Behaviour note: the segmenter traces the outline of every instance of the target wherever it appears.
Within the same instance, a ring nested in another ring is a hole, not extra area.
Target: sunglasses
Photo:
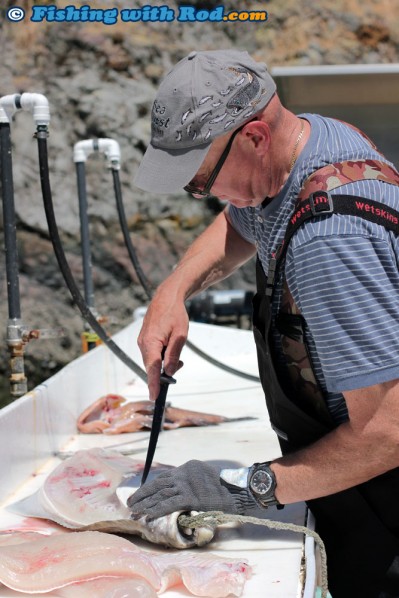
[[[228,156],[233,142],[235,137],[243,128],[247,123],[244,123],[243,125],[234,131],[229,140],[216,165],[205,184],[201,189],[191,183],[191,182],[184,186],[184,190],[189,193],[195,195],[202,197],[207,197],[211,196],[211,189],[216,179]]]

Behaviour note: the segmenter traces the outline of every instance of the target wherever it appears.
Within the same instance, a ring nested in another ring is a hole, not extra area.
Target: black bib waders
[[[328,559],[329,588],[333,598],[399,598],[399,471],[399,467],[365,483],[336,494],[307,502],[316,519],[317,530],[325,542]],[[305,321],[296,309],[287,308],[294,300],[282,301],[282,307],[277,317],[272,321],[272,304],[275,275],[283,261],[281,254],[280,259],[272,259],[267,277],[258,258],[257,263],[257,292],[253,301],[253,327],[258,357],[260,377],[272,427],[278,435],[283,454],[305,447],[316,441],[336,427],[329,413],[321,391],[316,388],[317,383],[302,384],[294,380],[296,367],[311,367],[304,332]],[[334,204],[329,193],[310,196],[310,202],[298,204],[296,208],[297,218],[284,242],[284,254],[290,238],[305,219],[316,216],[325,216],[334,212],[351,213],[350,203],[354,198],[347,196],[333,196]],[[275,358],[271,329],[273,324],[280,333],[283,348],[287,349],[286,370],[282,371],[281,361]],[[385,211],[379,222],[385,225],[386,206],[373,202]],[[284,281],[284,289],[290,298],[289,292]],[[354,213],[367,218],[368,214]],[[398,212],[391,211],[396,219]]]

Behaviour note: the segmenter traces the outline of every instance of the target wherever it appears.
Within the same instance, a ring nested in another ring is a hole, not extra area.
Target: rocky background
[[[81,288],[82,278],[77,192],[72,150],[78,140],[96,137],[112,137],[120,143],[122,154],[121,182],[131,236],[146,275],[154,287],[169,273],[192,239],[199,234],[221,208],[217,200],[205,203],[182,194],[152,197],[133,187],[132,179],[149,138],[149,117],[152,101],[160,79],[171,66],[193,49],[240,48],[267,62],[268,66],[399,62],[399,5],[391,0],[292,0],[260,2],[224,1],[225,10],[268,10],[269,18],[266,23],[118,23],[112,26],[99,23],[31,23],[29,19],[32,4],[65,6],[73,3],[60,1],[0,0],[0,95],[18,92],[44,93],[50,102],[52,118],[49,142],[51,177],[56,215],[70,266]],[[38,179],[37,153],[33,121],[29,115],[18,112],[12,130],[14,179],[17,220],[23,322],[30,328],[65,328],[65,336],[60,339],[33,341],[27,346],[25,366],[31,388],[80,353],[80,334],[83,329],[82,319],[72,302],[57,266],[48,234]],[[147,302],[129,260],[118,222],[111,176],[101,156],[87,161],[87,175],[96,307],[100,314],[107,317],[107,328],[111,333],[129,322],[136,307]],[[3,243],[0,259],[0,304],[1,336],[0,383],[4,403],[8,401],[7,350],[4,340],[8,316]],[[137,8],[145,5],[162,6],[164,1],[78,0],[73,5],[89,4],[94,8]],[[251,289],[254,285],[253,267],[249,265],[220,286]],[[21,23],[12,23],[5,18],[7,7],[23,6],[28,16]],[[212,8],[222,3],[213,0],[192,2],[184,1],[199,8]],[[170,0],[167,5],[177,11],[179,2]]]

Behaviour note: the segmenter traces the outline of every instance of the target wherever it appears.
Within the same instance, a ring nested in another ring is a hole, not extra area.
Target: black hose
[[[10,127],[10,123],[0,123],[0,157],[1,183],[3,210],[4,244],[5,250],[6,272],[7,283],[8,309],[10,319],[21,319],[21,314],[19,283],[18,255],[16,233],[16,224],[13,181],[12,166],[12,157]]]
[[[84,294],[86,303],[91,310],[95,307],[94,296],[94,290],[92,276],[92,270],[90,244],[90,239],[88,215],[85,168],[85,162],[77,162],[76,165],[77,183],[79,204],[80,224],[83,272],[84,286]]]
[[[152,293],[148,282],[143,273],[131,240],[128,227],[123,202],[118,169],[112,168],[114,187],[120,223],[123,235],[128,252],[134,268],[141,284],[149,299],[152,300]],[[240,371],[225,364],[214,358],[200,349],[190,341],[186,340],[186,346],[199,356],[213,365],[227,372],[248,380],[256,382],[260,382],[260,377]]]
[[[119,220],[125,243],[129,256],[140,283],[148,298],[150,301],[152,298],[152,291],[149,283],[143,272],[129,233],[126,217],[122,195],[119,174],[119,170],[116,168],[111,168],[112,172],[115,196]]]
[[[145,371],[137,364],[108,336],[106,332],[97,320],[87,305],[76,284],[64,253],[55,217],[50,184],[49,175],[47,147],[47,141],[48,131],[47,126],[38,125],[36,134],[38,145],[40,177],[44,205],[49,232],[55,254],[60,268],[66,283],[74,301],[79,309],[82,315],[86,320],[94,331],[103,342],[114,354],[142,380],[147,381],[147,377]]]

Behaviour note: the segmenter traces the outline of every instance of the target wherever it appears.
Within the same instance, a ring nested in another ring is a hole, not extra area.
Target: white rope
[[[286,530],[308,535],[313,537],[320,549],[321,565],[321,598],[327,598],[328,594],[327,563],[327,557],[324,543],[320,536],[314,531],[304,526],[289,523],[285,523],[268,519],[262,519],[250,516],[232,515],[217,511],[205,512],[194,516],[180,515],[178,519],[178,524],[183,528],[194,528],[206,525],[216,526],[221,524],[233,522],[238,523],[247,523],[265,526],[271,529]]]

